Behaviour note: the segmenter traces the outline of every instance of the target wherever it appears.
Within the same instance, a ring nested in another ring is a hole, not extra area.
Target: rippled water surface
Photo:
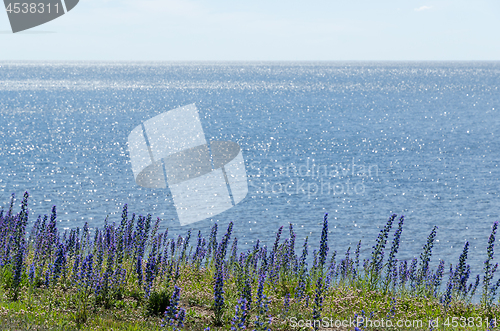
[[[487,239],[492,223],[500,218],[500,63],[119,63],[24,63],[0,62],[0,207],[8,207],[11,192],[20,196],[29,190],[31,222],[40,214],[48,214],[53,204],[57,206],[61,228],[81,227],[86,222],[95,227],[101,227],[107,214],[110,222],[118,222],[123,204],[128,203],[130,212],[159,216],[174,235],[185,233],[188,227],[180,227],[168,189],[146,189],[135,185],[127,148],[127,138],[132,129],[144,121],[170,109],[193,103],[197,106],[207,140],[232,140],[242,146],[249,182],[249,193],[241,203],[214,218],[195,223],[190,228],[207,233],[216,220],[224,229],[229,221],[235,221],[235,234],[243,245],[250,245],[258,238],[269,245],[278,226],[293,223],[300,239],[309,235],[317,248],[324,212],[330,213],[330,249],[342,252],[362,239],[363,254],[368,255],[377,233],[391,213],[405,214],[406,222],[399,259],[407,259],[417,255],[433,225],[439,225],[434,261],[440,258],[455,264],[465,240],[471,241],[470,261],[474,272],[480,271],[485,257]]]

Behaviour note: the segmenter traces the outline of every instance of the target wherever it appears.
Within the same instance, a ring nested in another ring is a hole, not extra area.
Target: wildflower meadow
[[[488,242],[484,243],[485,260],[483,273],[473,276],[467,261],[469,243],[465,243],[458,261],[444,261],[434,256],[433,248],[438,228],[431,228],[419,256],[411,260],[397,260],[404,227],[405,216],[391,215],[373,242],[361,243],[342,252],[333,251],[328,244],[328,214],[324,215],[321,236],[298,242],[292,225],[277,229],[274,243],[268,247],[257,240],[250,250],[238,250],[238,239],[233,236],[233,223],[222,229],[216,222],[208,235],[188,230],[184,236],[170,237],[168,230],[160,231],[160,218],[131,214],[125,204],[120,220],[105,220],[102,227],[90,230],[88,226],[62,231],[57,228],[57,211],[55,205],[48,215],[38,217],[33,226],[29,226],[29,194],[25,193],[17,214],[13,195],[9,209],[0,211],[0,330],[257,330],[496,330],[499,313],[497,291],[500,286],[494,252],[498,223],[493,223]],[[361,260],[360,251],[364,244],[372,248],[369,257]]]

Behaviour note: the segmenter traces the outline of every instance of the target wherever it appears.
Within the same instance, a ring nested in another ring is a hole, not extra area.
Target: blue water
[[[324,213],[328,211],[330,222],[330,249],[343,252],[361,239],[364,257],[369,254],[377,234],[391,213],[404,214],[406,219],[399,259],[417,257],[433,225],[439,226],[433,262],[441,258],[455,264],[466,239],[471,243],[470,261],[474,274],[481,270],[491,225],[500,218],[500,63],[177,63],[26,63],[2,62],[0,71],[0,207],[7,207],[12,192],[20,199],[24,191],[29,190],[31,222],[40,214],[48,214],[53,204],[58,208],[60,229],[82,227],[85,221],[94,227],[101,227],[107,214],[110,222],[118,222],[123,204],[128,203],[130,213],[157,215],[173,235],[182,234],[189,228],[207,233],[216,220],[224,229],[230,220],[235,222],[235,234],[244,248],[259,238],[269,245],[279,226],[293,223],[301,242],[307,234],[317,248]],[[129,132],[142,122],[163,112],[192,103],[197,105],[207,140],[233,140],[241,145],[249,179],[249,193],[241,203],[214,218],[180,228],[168,189],[146,189],[135,185],[126,143]]]

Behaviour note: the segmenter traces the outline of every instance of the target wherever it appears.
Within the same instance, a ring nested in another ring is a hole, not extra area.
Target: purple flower
[[[215,273],[214,278],[215,282],[214,287],[214,306],[215,324],[220,326],[222,323],[222,319],[224,304],[224,291],[223,287],[224,283],[224,265],[222,264],[217,267]]]
[[[184,325],[185,313],[185,309],[179,308],[180,294],[181,289],[179,287],[175,286],[171,297],[169,301],[169,305],[164,313],[165,319],[162,320],[162,326],[166,327],[170,326],[174,328],[174,330],[177,328],[182,328]]]
[[[397,283],[397,276],[393,276],[395,272],[397,275],[397,262],[396,255],[399,249],[400,241],[401,234],[403,230],[404,216],[401,216],[398,224],[398,228],[395,232],[391,248],[388,259],[386,279],[385,282],[385,291],[388,287],[392,277],[393,284]]]
[[[209,242],[207,254],[207,264],[209,260],[211,257],[213,261],[215,259],[218,244],[217,243],[217,239],[218,223],[215,223],[212,228],[211,231],[209,238]]]
[[[320,321],[321,317],[322,308],[323,300],[323,281],[322,277],[319,277],[316,284],[315,298],[313,308],[313,313],[314,327],[315,331],[319,330],[319,323],[315,321]]]
[[[270,255],[269,262],[269,267],[271,267],[271,271],[274,268],[276,257],[277,252],[280,238],[282,233],[283,227],[282,225],[278,230],[273,248]]]
[[[434,295],[436,295],[441,285],[441,281],[443,276],[444,270],[445,261],[441,260],[436,271],[436,275],[435,273],[433,284],[434,288]]]
[[[240,298],[239,300],[238,298],[238,303],[235,307],[235,315],[232,320],[231,323],[231,330],[234,331],[245,330],[246,328],[246,321],[249,309],[249,308],[247,304],[247,300],[244,298]]]
[[[320,243],[319,258],[319,266],[322,270],[325,263],[327,254],[329,249],[328,246],[328,213],[324,214],[324,219],[322,231]]]
[[[271,326],[272,320],[270,316],[268,316],[269,308],[269,301],[265,295],[261,295],[263,296],[257,301],[258,304],[257,309],[256,318],[254,322],[255,329],[253,330],[264,331],[271,331],[270,324]]]
[[[494,249],[495,237],[498,225],[498,222],[494,222],[492,227],[492,231],[489,237],[487,249],[487,259],[484,263],[484,270],[485,274],[483,278],[483,287],[482,300],[481,298],[482,303],[488,306],[491,305],[494,298],[492,295],[493,289],[490,284],[496,270],[496,266],[492,266],[492,261],[494,258]]]
[[[287,293],[284,299],[284,305],[283,312],[285,316],[287,316],[290,308],[290,293]]]
[[[59,278],[64,271],[65,269],[66,262],[65,249],[63,244],[62,243],[58,245],[58,248],[56,254],[56,258],[54,262],[53,267],[52,275],[53,283],[56,284]]]
[[[434,226],[432,230],[427,239],[427,243],[423,246],[423,250],[420,256],[420,267],[419,271],[417,275],[417,281],[420,285],[427,276],[429,269],[429,264],[432,253],[432,250],[434,243],[438,227]]]
[[[21,276],[23,268],[24,261],[25,247],[24,243],[21,243],[21,244],[17,251],[15,259],[14,273],[13,282],[13,286],[15,290],[16,288],[16,298],[17,296],[17,289],[19,288],[21,281]]]
[[[143,278],[142,267],[142,257],[140,256],[137,257],[136,268],[136,273],[139,284],[140,285],[142,285]]]
[[[384,256],[384,252],[385,246],[387,242],[388,235],[392,227],[393,222],[397,215],[393,214],[388,220],[384,228],[380,231],[375,244],[372,248],[372,258],[371,262],[369,266],[369,271],[370,287],[374,288],[378,282],[383,265]]]

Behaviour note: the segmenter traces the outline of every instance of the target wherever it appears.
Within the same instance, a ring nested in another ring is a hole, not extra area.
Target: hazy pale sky
[[[79,4],[70,12],[55,20],[21,33],[12,35],[6,11],[0,8],[0,60],[174,60],[179,61],[202,60],[255,60],[259,61],[278,60],[448,60],[500,60],[500,0],[430,0],[426,1],[406,0],[301,0],[231,0],[80,0]]]

